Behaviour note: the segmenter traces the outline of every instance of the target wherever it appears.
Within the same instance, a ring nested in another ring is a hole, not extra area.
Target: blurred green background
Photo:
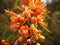
[[[47,16],[48,26],[49,30],[53,32],[53,34],[52,34],[45,32],[44,36],[45,35],[46,36],[46,40],[44,41],[42,45],[60,45],[60,0],[55,0],[49,1],[51,0],[45,0],[47,1],[46,5],[47,4],[46,6],[47,10]],[[11,30],[7,28],[6,29],[5,25],[10,23],[9,18],[9,16],[4,13],[5,8],[6,9],[15,10],[14,6],[15,7],[17,3],[17,1],[19,2],[18,3],[19,5],[20,0],[19,1],[18,0],[5,0],[0,0],[0,37],[4,34],[2,32],[6,31],[4,30]],[[10,33],[12,33],[11,31]],[[8,31],[8,32],[9,32],[10,31]]]

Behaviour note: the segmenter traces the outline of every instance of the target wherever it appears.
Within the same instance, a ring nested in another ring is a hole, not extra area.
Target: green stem
[[[5,30],[2,35],[0,39],[2,39],[7,32],[9,30]]]
[[[13,33],[13,34],[9,36],[6,40],[8,41],[11,37],[13,37],[16,32]]]
[[[18,35],[15,37],[14,38],[12,41],[13,44],[14,42],[19,35]]]
[[[16,0],[15,5],[14,3],[14,7],[15,9],[17,5],[19,0]]]
[[[53,33],[46,28],[46,27],[40,24],[48,33]]]

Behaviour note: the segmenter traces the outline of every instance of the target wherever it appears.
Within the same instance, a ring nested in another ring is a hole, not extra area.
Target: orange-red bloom
[[[47,26],[46,25],[43,21],[44,17],[45,18],[43,14],[44,14],[45,9],[43,3],[42,4],[41,0],[22,0],[22,5],[20,5],[20,9],[17,5],[17,9],[18,9],[22,12],[21,15],[19,15],[12,11],[8,11],[6,10],[4,11],[8,12],[11,17],[10,18],[10,19],[12,23],[12,25],[8,26],[15,31],[18,31],[19,35],[20,33],[20,38],[19,36],[18,40],[21,44],[22,42],[26,44],[27,45],[28,45],[31,43],[28,41],[33,41],[31,40],[35,41],[40,40],[38,39],[43,40],[46,38],[42,35],[41,36],[41,31],[39,31],[40,29],[36,27],[39,27],[38,23],[44,28],[43,26]],[[37,45],[40,45],[38,42]],[[33,25],[33,23],[34,23],[34,24]],[[24,38],[24,39],[23,40],[23,38]],[[28,40],[28,38],[29,38],[29,39]],[[33,39],[32,40],[32,38],[33,38]],[[27,40],[24,40],[25,39]],[[4,44],[3,43],[3,45],[4,45]],[[6,45],[7,45],[7,44],[6,43]],[[29,43],[29,44],[28,44],[28,43]]]
[[[34,10],[36,8],[33,0],[29,2],[29,6],[31,10]]]
[[[22,0],[22,4],[26,6],[28,5],[28,0]]]
[[[27,18],[31,18],[31,16],[30,12],[26,11],[28,12],[25,12],[26,19]]]
[[[25,18],[21,16],[19,17],[18,18],[19,22],[24,22],[25,20]]]
[[[37,22],[37,18],[36,17],[32,17],[31,20],[33,22]]]
[[[1,45],[10,45],[10,43],[6,41],[2,41],[0,44]]]
[[[35,14],[37,15],[41,14],[42,10],[40,9],[35,9]]]
[[[14,16],[10,17],[11,22],[13,23],[17,23],[18,21],[18,17]]]
[[[21,35],[18,39],[18,40],[20,43],[23,42],[23,37]]]
[[[28,38],[29,37],[29,33],[28,28],[27,28],[24,26],[23,25],[20,29],[20,33],[24,38]]]
[[[15,24],[10,25],[10,28],[14,30],[14,31],[18,30],[19,27],[19,23],[15,23]]]
[[[34,25],[35,24],[31,24],[30,27],[30,28],[34,35],[38,34],[39,31],[38,30]]]

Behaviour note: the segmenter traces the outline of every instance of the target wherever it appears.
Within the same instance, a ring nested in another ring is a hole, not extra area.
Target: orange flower
[[[34,10],[36,8],[34,2],[34,0],[33,0],[29,2],[29,6],[31,10]]]
[[[43,26],[47,26],[46,25],[43,21],[44,17],[43,13],[44,15],[44,11],[45,9],[42,2],[40,1],[42,0],[22,0],[22,6],[21,4],[19,8],[17,5],[17,9],[18,9],[22,12],[21,15],[17,15],[15,12],[11,11],[4,10],[6,11],[6,12],[10,14],[11,18],[10,19],[12,23],[12,25],[8,26],[12,29],[14,30],[12,31],[19,31],[17,32],[21,35],[20,36],[18,39],[19,42],[22,43],[23,43],[23,45],[30,45],[28,44],[32,45],[29,43],[33,43],[29,41],[33,41],[32,40],[36,42],[36,41],[40,39],[42,42],[45,38],[42,34],[41,36],[41,31],[39,31],[40,29],[38,31],[37,27],[39,26],[38,23],[43,27]],[[38,42],[36,45],[40,45]],[[33,24],[30,23],[35,23]],[[31,34],[32,34],[32,35],[31,36]],[[29,39],[28,40],[28,38],[29,38]],[[25,43],[26,44],[24,44],[24,43]],[[3,45],[4,45],[4,44],[3,43]],[[7,45],[7,44],[6,43],[6,45]]]
[[[19,23],[15,23],[15,24],[10,25],[10,28],[14,30],[14,31],[18,30],[19,27]]]
[[[32,17],[31,20],[33,22],[37,22],[37,18],[36,17]]]
[[[26,11],[28,12],[25,12],[26,19],[27,18],[31,18],[31,16],[30,12]]]
[[[20,31],[25,30],[27,28],[25,26],[21,26]]]
[[[42,11],[43,13],[45,9],[44,8],[44,4],[39,0],[34,0],[30,2],[32,3],[32,5],[30,4],[31,5],[30,8],[32,8],[32,9],[36,15],[38,15],[42,13]],[[33,6],[33,4],[34,4],[34,5]]]
[[[10,45],[10,43],[4,40],[3,40],[0,45]]]
[[[20,29],[20,33],[24,38],[28,38],[29,36],[28,28],[27,28],[24,26],[23,25]]]
[[[40,40],[43,41],[45,40],[45,37],[43,35],[39,34],[37,34],[37,38],[38,36]]]
[[[31,10],[29,10],[30,15],[31,14],[33,14],[35,13]]]
[[[39,32],[37,28],[35,28],[34,24],[31,24],[30,27],[31,31],[35,34],[34,35],[38,34],[38,32]]]
[[[33,22],[41,22],[42,21],[41,16],[36,16],[38,17],[32,17],[31,20]]]
[[[32,30],[34,28],[34,24],[30,24],[30,30]]]
[[[21,35],[18,39],[19,42],[23,42],[23,37]]]
[[[32,37],[31,39],[35,41],[39,40],[37,36]]]
[[[26,6],[28,5],[28,0],[22,0],[22,4]]]
[[[18,17],[14,16],[10,17],[11,22],[13,23],[17,23],[18,21]]]
[[[44,7],[43,2],[39,1],[41,0],[36,0],[35,2],[36,8],[40,8],[39,9],[42,7]]]
[[[22,44],[25,45],[27,45],[27,43]]]
[[[24,22],[25,20],[25,18],[21,16],[18,18],[19,22]]]
[[[35,18],[37,18],[37,22],[41,22],[42,20],[40,15],[39,15]]]
[[[39,33],[38,29],[34,28],[32,30],[34,34],[35,35]]]
[[[37,15],[41,14],[42,10],[40,9],[35,9],[35,14]]]
[[[29,36],[29,33],[25,34],[24,33],[24,38],[26,38],[26,40]]]
[[[38,42],[36,45],[40,45]]]

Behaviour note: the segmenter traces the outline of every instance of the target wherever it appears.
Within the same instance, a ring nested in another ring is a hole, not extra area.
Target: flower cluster
[[[44,6],[43,2],[40,1],[42,0],[22,0],[22,2],[21,7],[17,7],[18,11],[19,10],[23,12],[20,14],[18,14],[12,11],[10,11],[4,10],[10,15],[10,19],[12,23],[9,27],[15,31],[19,31],[17,32],[21,35],[20,36],[18,39],[19,42],[22,43],[24,44],[22,45],[31,45],[33,41],[34,42],[37,44],[35,45],[41,45],[37,42],[35,42],[39,40],[42,41],[46,38],[41,34],[42,30],[39,28],[39,24],[44,25],[42,26],[46,26],[46,24],[42,21],[45,19],[45,15],[44,15],[46,11]]]
[[[4,40],[3,39],[1,43],[0,41],[0,45],[10,45],[10,43]]]

